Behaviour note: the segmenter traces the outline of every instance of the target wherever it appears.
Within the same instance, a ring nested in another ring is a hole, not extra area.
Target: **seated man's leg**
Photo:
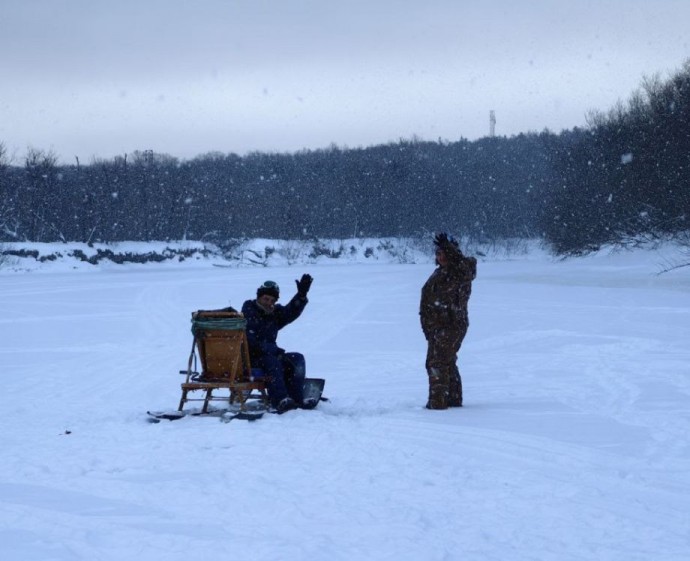
[[[285,379],[287,391],[297,405],[302,405],[304,394],[304,383],[306,372],[306,364],[304,356],[299,353],[291,352],[284,355],[283,361],[285,372]]]
[[[258,367],[262,368],[267,379],[267,390],[273,407],[278,408],[282,400],[288,397],[288,392],[285,382],[283,362],[281,357],[277,355],[262,355],[256,362]]]

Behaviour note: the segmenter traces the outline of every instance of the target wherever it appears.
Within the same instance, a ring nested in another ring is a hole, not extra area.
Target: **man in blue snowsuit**
[[[280,413],[299,407],[312,407],[313,403],[304,403],[305,358],[302,354],[294,352],[289,353],[276,345],[278,331],[298,318],[308,303],[307,295],[313,279],[310,275],[304,274],[299,281],[295,281],[297,285],[297,292],[285,306],[276,303],[280,296],[279,287],[274,281],[267,281],[257,289],[257,299],[244,301],[242,312],[247,322],[246,331],[251,359],[253,367],[261,368],[267,378],[267,388],[271,403]]]

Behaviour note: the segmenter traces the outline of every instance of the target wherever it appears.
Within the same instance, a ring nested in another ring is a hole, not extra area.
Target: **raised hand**
[[[314,279],[308,274],[303,274],[300,280],[295,280],[297,287],[297,292],[300,297],[306,297],[309,290]]]
[[[453,248],[458,249],[459,245],[457,241],[451,237],[450,237],[444,232],[435,235],[434,240],[434,244],[438,246],[441,249],[446,250],[452,247]]]

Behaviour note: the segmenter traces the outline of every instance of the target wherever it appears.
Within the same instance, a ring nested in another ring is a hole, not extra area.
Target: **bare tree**
[[[7,171],[9,165],[9,161],[4,143],[0,142],[0,230],[5,230],[11,213],[11,203],[9,195],[9,189]]]
[[[22,215],[28,218],[28,230],[25,234],[30,241],[41,241],[57,238],[65,241],[59,227],[59,216],[63,215],[61,207],[66,203],[60,192],[57,165],[57,156],[51,151],[47,152],[30,147],[27,151],[25,161],[26,185],[29,195],[25,200]]]
[[[0,172],[4,172],[6,169],[9,163],[7,157],[7,150],[3,142],[0,141]]]

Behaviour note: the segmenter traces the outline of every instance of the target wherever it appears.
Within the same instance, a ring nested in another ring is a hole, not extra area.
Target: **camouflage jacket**
[[[422,288],[420,307],[419,311],[422,329],[427,339],[434,332],[444,329],[459,329],[463,326],[468,327],[468,302],[471,292],[471,284],[476,276],[476,257],[466,257],[459,251],[448,256],[450,261],[446,267],[437,267]]]

